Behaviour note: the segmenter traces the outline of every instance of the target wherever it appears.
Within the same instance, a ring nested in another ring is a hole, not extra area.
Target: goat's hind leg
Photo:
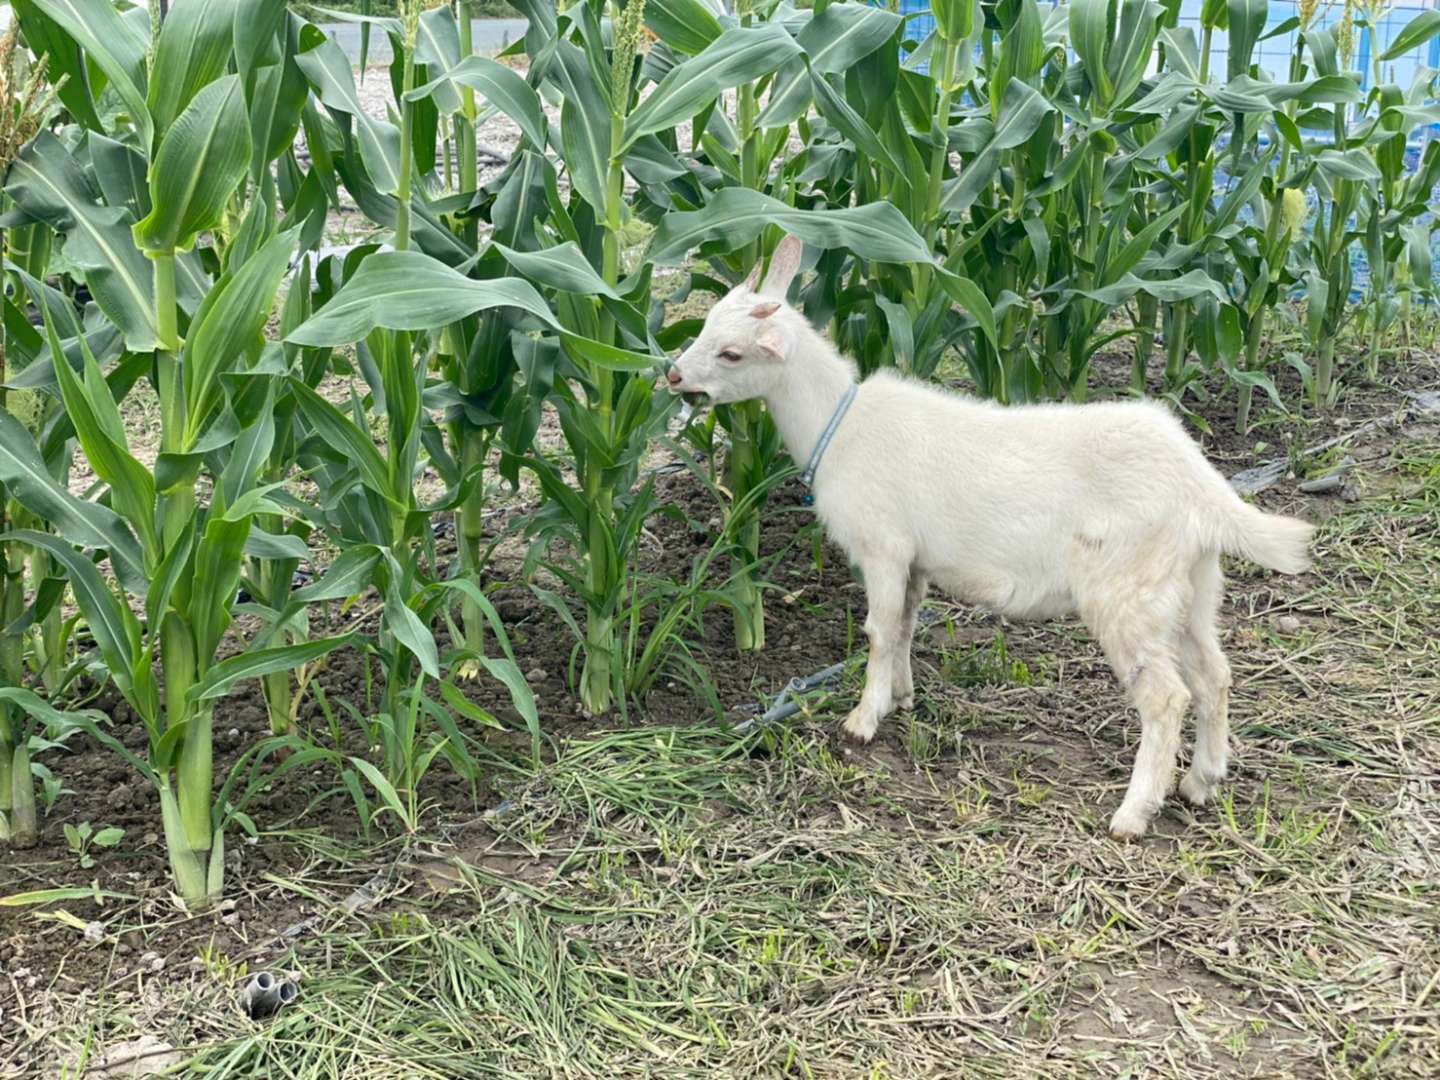
[[[1190,605],[1189,580],[1177,583],[1161,572],[1139,582],[1117,574],[1108,586],[1094,581],[1080,602],[1082,617],[1100,642],[1115,673],[1127,688],[1141,719],[1142,731],[1132,775],[1124,800],[1111,821],[1109,833],[1117,840],[1134,841],[1143,836],[1169,791],[1178,754],[1182,721],[1191,697],[1176,660],[1183,619]]]
[[[901,642],[909,567],[907,561],[871,561],[861,562],[868,608],[865,626],[870,645],[865,685],[860,701],[844,722],[844,731],[859,742],[868,743],[874,736],[880,721],[892,711],[896,654]]]
[[[1210,799],[1227,772],[1229,745],[1228,703],[1231,674],[1229,664],[1220,646],[1216,622],[1223,591],[1223,576],[1217,554],[1202,555],[1190,572],[1195,591],[1187,626],[1180,643],[1180,659],[1185,680],[1192,694],[1196,721],[1196,734],[1190,769],[1179,786],[1179,795],[1193,805],[1203,807]]]
[[[923,572],[912,565],[906,588],[900,640],[894,656],[893,695],[898,709],[907,710],[914,708],[914,683],[911,663],[914,633],[917,625],[919,611],[927,592],[928,582]]]

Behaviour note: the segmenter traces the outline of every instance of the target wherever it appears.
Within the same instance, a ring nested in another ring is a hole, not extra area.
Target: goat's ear
[[[783,360],[787,358],[789,347],[789,337],[783,328],[774,324],[767,324],[757,335],[755,339],[756,346],[777,360]]]
[[[781,242],[772,255],[769,272],[763,285],[759,290],[762,295],[779,299],[783,299],[799,269],[801,257],[803,253],[803,242],[793,235],[787,235]]]
[[[741,284],[738,288],[754,292],[759,289],[760,275],[763,268],[763,260],[757,261],[751,272]]]
[[[772,315],[780,308],[780,301],[765,301],[756,305],[752,308],[750,313],[753,318],[761,320],[768,318]]]

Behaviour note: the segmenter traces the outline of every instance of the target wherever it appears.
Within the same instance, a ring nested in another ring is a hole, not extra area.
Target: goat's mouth
[[[703,391],[679,391],[680,395],[685,403],[693,408],[702,408],[710,402],[710,398],[709,394]]]

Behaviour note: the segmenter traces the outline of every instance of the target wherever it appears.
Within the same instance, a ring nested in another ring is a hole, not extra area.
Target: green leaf
[[[246,557],[277,560],[306,560],[311,554],[309,547],[301,537],[289,533],[279,534],[272,533],[253,525],[243,547]]]
[[[1114,0],[1071,0],[1069,7],[1069,19],[1070,41],[1080,59],[1082,71],[1090,82],[1102,107],[1107,107],[1113,99],[1114,89],[1107,71],[1107,59],[1109,53]]]
[[[1038,91],[1016,79],[1012,79],[1005,90],[992,136],[981,151],[961,168],[959,178],[949,183],[941,205],[947,211],[966,210],[989,184],[998,167],[1001,151],[1019,146],[1031,137],[1039,126],[1053,112],[1053,107]]]
[[[532,252],[516,251],[498,242],[493,243],[494,248],[519,272],[543,285],[562,292],[583,295],[602,295],[618,301],[621,297],[594,269],[578,246],[573,242],[568,241],[554,247]]]
[[[395,788],[372,763],[351,755],[349,760],[368,779],[387,807],[402,821],[408,821],[408,814]]]
[[[953,43],[969,40],[975,32],[978,25],[983,25],[983,18],[980,14],[978,0],[932,0],[930,7],[935,18],[939,36]]]
[[[25,212],[62,233],[66,237],[65,255],[85,271],[85,280],[101,310],[122,333],[127,348],[136,352],[153,352],[158,342],[154,320],[153,273],[150,263],[132,242],[129,211],[122,207],[109,208],[96,205],[95,195],[78,164],[50,130],[42,131],[22,151],[9,170],[6,191]]]
[[[538,760],[541,730],[538,712],[533,692],[521,672],[513,651],[509,637],[495,607],[474,582],[459,579],[442,583],[447,590],[462,594],[483,613],[503,653],[503,658],[478,657],[479,662],[493,676],[506,686],[513,705],[525,721],[532,737],[532,751]],[[442,682],[442,696],[446,686]]]
[[[110,0],[29,0],[34,6],[47,15],[69,35],[91,64],[103,71],[130,112],[142,146],[148,149],[153,141],[152,121],[145,100],[146,67],[148,43],[138,37]]]
[[[825,74],[838,74],[846,72],[856,63],[873,52],[892,37],[904,21],[902,16],[879,7],[866,4],[831,4],[801,29],[795,40],[809,57],[811,70]]]
[[[134,226],[136,242],[147,251],[164,254],[190,249],[199,233],[219,225],[229,201],[247,173],[251,152],[250,132],[240,77],[232,75],[214,81],[198,93],[165,135],[151,167],[150,184],[152,212]]]
[[[14,530],[9,537],[45,550],[67,569],[76,603],[86,620],[111,676],[122,690],[129,690],[134,659],[141,652],[138,622],[128,608],[119,603],[106,584],[95,564],[64,540],[52,534],[25,530]]]
[[[644,22],[665,45],[687,55],[696,55],[721,35],[722,31],[716,9],[700,0],[648,0],[644,12]]]
[[[510,278],[479,280],[468,278],[454,269],[422,253],[386,251],[370,255],[335,297],[285,339],[292,344],[319,346],[345,345],[360,340],[377,327],[396,330],[434,330],[491,307],[512,307],[528,312],[556,330],[560,326],[542,296],[526,281]]]
[[[1126,103],[1145,76],[1153,57],[1155,40],[1158,33],[1158,18],[1161,8],[1151,0],[1121,0],[1119,16],[1107,61],[1109,65],[1109,80],[1112,86],[1111,104],[1122,105]]]
[[[338,648],[351,644],[355,639],[355,634],[341,634],[336,636],[252,651],[226,659],[212,666],[205,675],[189,692],[189,700],[196,702],[223,697],[236,683],[247,679],[259,678],[277,671],[289,671],[326,655]]]
[[[585,59],[570,42],[560,42],[557,78],[561,91],[561,154],[572,186],[600,218],[604,218],[608,164],[612,148],[611,116],[606,92],[602,90]]]
[[[45,322],[52,358],[52,364],[66,409],[88,461],[97,476],[111,488],[111,503],[128,521],[152,562],[158,559],[159,543],[155,528],[156,492],[152,473],[130,454],[122,417],[99,366],[81,338],[84,364],[83,383],[76,375],[62,350],[53,325],[47,316]]]
[[[804,56],[788,61],[778,69],[767,98],[765,106],[757,120],[757,126],[762,129],[789,126],[806,113],[811,102],[811,80]]]
[[[36,0],[12,0],[10,6],[19,22],[25,43],[34,56],[48,56],[47,81],[53,86],[58,86],[58,97],[78,123],[93,132],[102,131],[103,125],[96,111],[94,96],[103,92],[108,83],[105,74],[99,68],[88,65],[84,55],[64,29],[36,6]]]
[[[1228,18],[1228,43],[1227,64],[1228,78],[1233,79],[1248,72],[1256,44],[1264,30],[1268,15],[1268,0],[1227,0]]]
[[[533,148],[543,151],[548,141],[548,124],[539,95],[522,77],[513,70],[488,58],[472,56],[446,72],[440,77],[406,95],[407,100],[416,100],[429,96],[437,85],[448,82],[457,83],[475,89],[489,103],[516,123]]]
[[[365,110],[359,99],[349,58],[335,42],[327,38],[320,44],[297,55],[296,61],[316,90],[321,101],[328,109],[349,115],[358,128],[361,159],[378,193],[392,195],[399,189],[400,132],[394,124],[371,117]]]
[[[861,152],[886,166],[896,175],[905,176],[905,169],[897,162],[872,128],[826,80],[824,76],[811,72],[811,92],[816,105],[821,114],[843,134]]]
[[[1377,184],[1383,176],[1370,154],[1361,148],[1353,148],[1343,151],[1327,148],[1316,154],[1313,160],[1318,171],[1331,180],[1354,180]]]
[[[320,438],[359,469],[365,485],[396,508],[403,508],[392,489],[391,477],[387,464],[366,432],[361,431],[352,421],[318,393],[302,382],[292,379],[290,387],[307,419]]]
[[[1108,306],[1117,306],[1137,292],[1144,292],[1164,302],[1175,302],[1209,294],[1223,303],[1227,298],[1222,287],[1202,271],[1193,270],[1176,278],[1160,280],[1150,280],[1142,279],[1133,274],[1125,274],[1109,286],[1092,290],[1074,290],[1077,294],[1093,299]]]
[[[648,258],[658,265],[680,265],[701,244],[723,242],[724,250],[735,250],[756,239],[767,226],[773,224],[818,248],[846,247],[862,259],[883,262],[932,264],[931,250],[902,214],[891,204],[878,202],[852,208],[811,210],[797,209],[759,192],[743,188],[723,188],[699,211],[672,211],[662,218],[652,240]]]
[[[164,21],[156,44],[147,102],[154,126],[154,135],[162,139],[172,124],[201,89],[225,73],[233,53],[237,0],[178,0],[171,7]]]
[[[440,682],[440,691],[446,705],[453,711],[465,718],[483,727],[501,730],[505,728],[494,716],[471,701],[447,679]]]
[[[692,118],[724,91],[767,75],[800,52],[800,47],[780,25],[769,23],[756,28],[738,27],[727,31],[702,52],[672,69],[627,118],[620,149],[627,148],[642,135],[668,130]]]
[[[1440,11],[1432,9],[1422,11],[1411,20],[1395,37],[1388,48],[1380,54],[1380,60],[1385,61],[1393,60],[1428,42],[1431,38],[1440,33]]]
[[[238,587],[246,543],[252,522],[252,516],[221,515],[213,510],[204,520],[203,536],[197,540],[193,557],[193,572],[186,613],[192,628],[198,665],[203,672],[211,664],[221,640],[232,621],[232,609]]]
[[[234,0],[234,18],[233,31],[235,60],[238,73],[247,80],[258,66],[276,64],[280,59],[280,50],[274,46],[277,37],[285,37],[287,0]]]
[[[384,590],[384,619],[386,628],[402,646],[414,655],[424,672],[433,678],[439,679],[439,666],[438,649],[430,629],[418,616],[401,591],[399,583],[404,575],[398,559],[388,548],[381,548],[381,555],[390,568]]]
[[[261,342],[263,329],[274,308],[277,292],[294,250],[295,232],[275,234],[235,271],[224,274],[197,310],[185,345],[183,370],[187,415],[182,452],[193,450],[221,392],[220,376],[234,368],[237,360]]]
[[[67,538],[66,551],[73,552],[70,543],[109,553],[118,578],[129,588],[143,588],[145,578],[144,559],[137,541],[117,514],[105,506],[77,498],[56,482],[49,472],[30,433],[9,411],[0,410],[0,479],[10,496]]]
[[[993,348],[998,352],[999,348],[993,308],[983,291],[971,280],[940,267],[938,281],[944,291],[974,318]]]
[[[319,29],[306,25],[301,27],[298,42],[286,34],[285,57],[281,61],[257,69],[246,84],[252,147],[250,167],[252,182],[259,186],[268,165],[293,145],[303,119],[305,106],[310,96],[310,85],[295,60],[292,45],[302,49],[311,45],[321,35]],[[315,171],[322,167],[323,158],[318,158],[307,179],[317,184],[321,182]]]
[[[642,372],[656,372],[665,362],[664,357],[654,357],[568,333],[562,331],[561,338],[568,352],[593,367],[615,371]]]
[[[380,560],[380,553],[374,546],[366,544],[349,547],[339,555],[320,579],[294,592],[292,596],[296,602],[309,603],[328,600],[343,600],[357,595],[372,585],[374,568]]]

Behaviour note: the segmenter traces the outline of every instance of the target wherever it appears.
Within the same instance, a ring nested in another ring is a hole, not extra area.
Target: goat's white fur
[[[1215,627],[1223,586],[1220,553],[1238,554],[1278,572],[1299,573],[1308,566],[1311,524],[1265,513],[1243,502],[1164,406],[1142,402],[1004,407],[963,397],[889,372],[865,380],[818,468],[813,489],[815,511],[831,536],[863,572],[870,649],[863,695],[843,726],[848,735],[867,743],[890,711],[913,706],[911,639],[929,582],[961,598],[1013,618],[1049,618],[1077,612],[1098,641],[1141,716],[1142,731],[1131,783],[1109,829],[1118,840],[1141,837],[1170,789],[1185,710],[1194,704],[1198,732],[1190,769],[1178,788],[1186,801],[1203,806],[1227,771],[1230,670]],[[856,373],[784,298],[799,266],[802,245],[791,236],[778,247],[763,289],[754,275],[719,302],[671,375],[673,391],[706,394],[715,404],[762,398],[794,460],[805,464]]]

